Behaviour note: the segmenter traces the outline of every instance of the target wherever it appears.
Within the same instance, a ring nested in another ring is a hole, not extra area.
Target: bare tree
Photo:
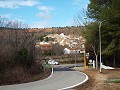
[[[87,12],[84,8],[83,10],[78,12],[76,16],[74,18],[74,22],[75,26],[85,26],[89,24],[89,22],[92,22],[93,20],[89,18],[88,19]]]
[[[52,51],[55,55],[60,56],[58,55],[63,55],[63,52],[64,46],[62,46],[57,43],[55,44],[53,44],[52,47]]]
[[[13,65],[15,64],[13,63],[18,63],[22,65],[24,64],[25,65],[29,66],[34,62],[35,54],[34,56],[35,51],[34,53],[35,47],[35,39],[34,34],[36,33],[32,32],[29,32],[28,25],[22,24],[22,22],[16,21],[11,21],[4,18],[0,18],[0,68],[3,68],[3,66],[8,68],[12,66]]]
[[[95,26],[92,22],[93,20],[87,17],[86,11],[84,9],[82,13],[81,12],[77,14],[77,16],[74,20],[76,25],[79,26],[83,25],[84,27],[81,33],[82,36],[86,39],[86,43],[87,47],[90,46],[90,48],[94,54],[95,55],[96,63],[96,70],[98,67],[98,61],[99,47],[98,42],[99,44],[98,39],[98,32],[97,27],[94,27]],[[93,27],[91,27],[90,29],[90,24],[92,26],[93,25]]]

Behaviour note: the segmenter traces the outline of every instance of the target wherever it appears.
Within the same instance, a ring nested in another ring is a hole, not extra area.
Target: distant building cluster
[[[82,36],[71,34],[69,34],[69,31],[66,35],[63,31],[62,33],[62,30],[61,31],[58,29],[61,29],[59,26],[58,28],[43,28],[39,29],[39,28],[30,29],[30,31],[40,32],[38,31],[43,30],[43,31],[48,33],[47,34],[44,38],[48,38],[49,40],[48,42],[42,41],[43,42],[39,42],[35,45],[41,47],[42,52],[43,51],[47,50],[51,50],[52,49],[52,45],[56,44],[60,44],[58,45],[65,47],[63,51],[65,55],[66,54],[78,53],[82,53],[84,50],[84,46],[83,48],[85,41],[85,40]],[[69,28],[73,28],[75,27],[65,27],[69,29]],[[53,31],[54,31],[56,30],[56,31],[54,34]],[[78,27],[76,27],[77,29],[78,31]],[[59,32],[59,33],[56,32],[60,31]],[[71,29],[73,30],[75,29]]]
[[[63,50],[64,54],[81,53],[79,52],[83,51],[83,49],[82,45],[84,45],[84,40],[85,42],[84,38],[80,36],[80,37],[73,38],[69,35],[67,36],[63,33],[60,34],[49,34],[46,36],[45,37],[49,38],[49,39],[54,41],[50,42],[42,42],[36,43],[38,44],[36,45],[41,47],[41,50],[45,51],[43,50],[48,50],[52,49],[52,44],[56,44],[57,43],[62,46],[66,46],[68,47]]]

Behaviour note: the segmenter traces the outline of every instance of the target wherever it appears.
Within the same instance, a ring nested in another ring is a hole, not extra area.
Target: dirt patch
[[[94,69],[87,68],[86,70],[81,69],[77,69],[75,70],[81,71],[87,74],[89,78],[89,80],[83,84],[78,86],[72,89],[75,90],[120,90],[120,83],[108,83],[107,80],[112,79],[120,79],[120,69],[108,70],[102,70],[102,73],[99,73],[99,71]]]

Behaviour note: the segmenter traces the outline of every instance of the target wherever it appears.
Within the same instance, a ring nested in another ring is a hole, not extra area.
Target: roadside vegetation
[[[87,9],[86,16],[86,22],[82,24],[86,25],[85,26],[85,29],[81,32],[83,37],[86,39],[86,51],[89,52],[90,52],[90,59],[92,59],[96,60],[96,69],[91,68],[87,68],[85,71],[83,68],[75,68],[75,70],[81,71],[87,74],[89,78],[89,80],[83,84],[72,89],[75,90],[119,90],[120,88],[120,49],[120,10],[119,3],[120,5],[120,0],[90,0],[90,2]],[[99,29],[101,32],[101,36],[102,54],[102,63],[105,65],[114,67],[116,69],[107,69],[109,70],[102,69],[102,73],[98,70],[100,55],[100,50],[99,46],[100,44],[99,39],[100,41],[99,34]],[[77,18],[78,21],[80,21],[80,18]],[[91,21],[88,20],[92,19],[91,20]]]
[[[120,79],[109,79],[105,82],[110,83],[120,83]]]
[[[102,51],[101,49],[102,55],[102,60],[103,64],[117,68],[119,68],[120,66],[120,10],[119,3],[120,5],[120,0],[90,0],[90,4],[89,2],[87,10],[86,12],[85,19],[83,23],[85,25],[85,29],[80,32],[83,34],[81,34],[86,40],[86,51],[89,52],[90,52],[90,59],[96,60],[96,69],[98,68],[99,64],[100,48],[99,48],[100,43],[99,30],[101,31],[100,35],[101,37],[101,41]],[[80,14],[79,14],[76,21],[80,21],[77,23],[81,22]]]
[[[15,21],[11,21],[4,18],[0,17],[0,85],[13,84],[27,82],[36,80],[40,79],[45,78],[45,74],[48,76],[46,76],[47,78],[50,74],[51,70],[47,68],[47,69],[43,67],[41,63],[38,63],[35,59],[35,38],[35,33],[33,32],[29,32],[28,27],[28,25],[21,23],[23,22]]]

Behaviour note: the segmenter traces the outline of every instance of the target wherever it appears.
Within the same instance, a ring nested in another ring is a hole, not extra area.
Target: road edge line
[[[46,80],[52,77],[53,73],[53,68],[52,66],[52,71],[50,76],[42,80]]]
[[[73,85],[69,87],[61,88],[63,89],[57,89],[59,90],[63,90],[73,88],[86,82],[87,80],[88,82],[89,77],[88,79],[88,75],[82,72],[78,72],[84,74],[86,77],[83,81],[77,84]]]

